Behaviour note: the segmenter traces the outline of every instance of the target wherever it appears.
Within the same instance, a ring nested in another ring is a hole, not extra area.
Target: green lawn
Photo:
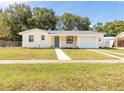
[[[63,49],[64,52],[71,58],[75,60],[104,60],[115,59],[117,59],[106,55],[105,55],[91,51],[90,51],[83,49]]]
[[[124,64],[0,64],[0,90],[124,90]]]
[[[50,60],[57,59],[55,52],[55,50],[53,49],[29,49],[18,47],[13,47],[15,48],[10,47],[12,48],[4,47],[6,48],[2,47],[0,49],[0,60],[9,60],[14,59],[12,60],[23,59],[43,59],[44,60],[45,59]]]

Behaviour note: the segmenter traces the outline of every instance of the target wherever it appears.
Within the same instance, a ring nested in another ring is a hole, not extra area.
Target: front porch
[[[62,48],[78,48],[77,42],[78,38],[77,36],[52,36],[53,47]]]

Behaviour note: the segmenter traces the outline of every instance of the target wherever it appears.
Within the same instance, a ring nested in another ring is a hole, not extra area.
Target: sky
[[[104,23],[109,21],[118,20],[124,20],[124,1],[26,1],[25,3],[31,7],[31,8],[38,7],[43,7],[47,8],[52,9],[56,12],[56,15],[61,15],[65,13],[65,12],[72,13],[76,15],[83,16],[88,16],[90,20],[92,25],[98,23],[96,22],[100,22]],[[3,9],[9,5],[9,4],[13,4],[14,2],[10,1],[12,2],[0,2],[0,8],[4,8]]]

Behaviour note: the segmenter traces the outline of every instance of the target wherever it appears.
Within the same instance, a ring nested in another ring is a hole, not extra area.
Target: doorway
[[[59,45],[59,36],[55,36],[54,41],[55,39],[55,47],[57,48],[61,47]]]

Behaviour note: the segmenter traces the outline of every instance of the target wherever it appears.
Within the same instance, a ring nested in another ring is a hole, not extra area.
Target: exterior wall
[[[60,36],[60,47],[63,48],[71,47],[74,48],[84,48],[82,47],[81,46],[81,42],[82,42],[81,38],[84,38],[86,42],[92,40],[90,39],[94,39],[95,43],[94,42],[95,46],[94,44],[95,47],[94,48],[104,47],[104,43],[103,45],[104,40],[104,36],[102,35],[100,36],[74,36],[73,41],[75,42],[72,44],[66,44],[66,36]],[[87,47],[87,48],[91,48],[89,47],[91,46]],[[91,47],[92,49],[92,44]],[[100,40],[99,41],[99,39],[100,39]]]
[[[60,36],[60,47],[63,48],[77,48],[77,36],[73,36],[73,44],[67,44],[66,41],[66,36]]]
[[[47,48],[52,46],[52,40],[50,35],[46,33],[41,32],[37,33],[31,32],[33,33],[28,33],[23,35],[22,38],[22,47],[33,48]],[[29,35],[34,35],[34,42],[29,42]],[[45,40],[41,40],[41,35],[45,35]]]
[[[80,48],[80,37],[78,35],[77,40],[77,47]]]
[[[54,36],[51,36],[51,40],[52,42],[51,47],[55,47],[55,43],[54,38],[55,40]]]
[[[47,32],[35,29],[35,31],[27,32],[23,33],[22,38],[22,47],[33,48],[44,48],[55,47],[55,36],[47,33]],[[60,48],[68,48],[66,47],[71,48],[84,48],[81,46],[83,39],[85,43],[83,44],[87,44],[87,40],[89,42],[91,41],[91,46],[90,43],[88,43],[88,47],[84,47],[87,48],[95,48],[104,47],[104,41],[103,43],[104,39],[104,35],[94,34],[96,35],[87,34],[85,35],[77,35],[73,36],[73,44],[67,44],[66,41],[66,37],[68,36],[72,36],[70,35],[59,35],[59,42]],[[29,42],[29,35],[33,35],[34,37],[34,42]],[[41,35],[45,35],[45,40],[41,40]]]
[[[104,46],[104,37],[105,36],[101,35],[96,37],[98,38],[95,40],[97,40],[98,48],[101,47],[103,48]]]
[[[66,47],[66,37],[64,36],[60,36],[60,47],[62,48]]]

